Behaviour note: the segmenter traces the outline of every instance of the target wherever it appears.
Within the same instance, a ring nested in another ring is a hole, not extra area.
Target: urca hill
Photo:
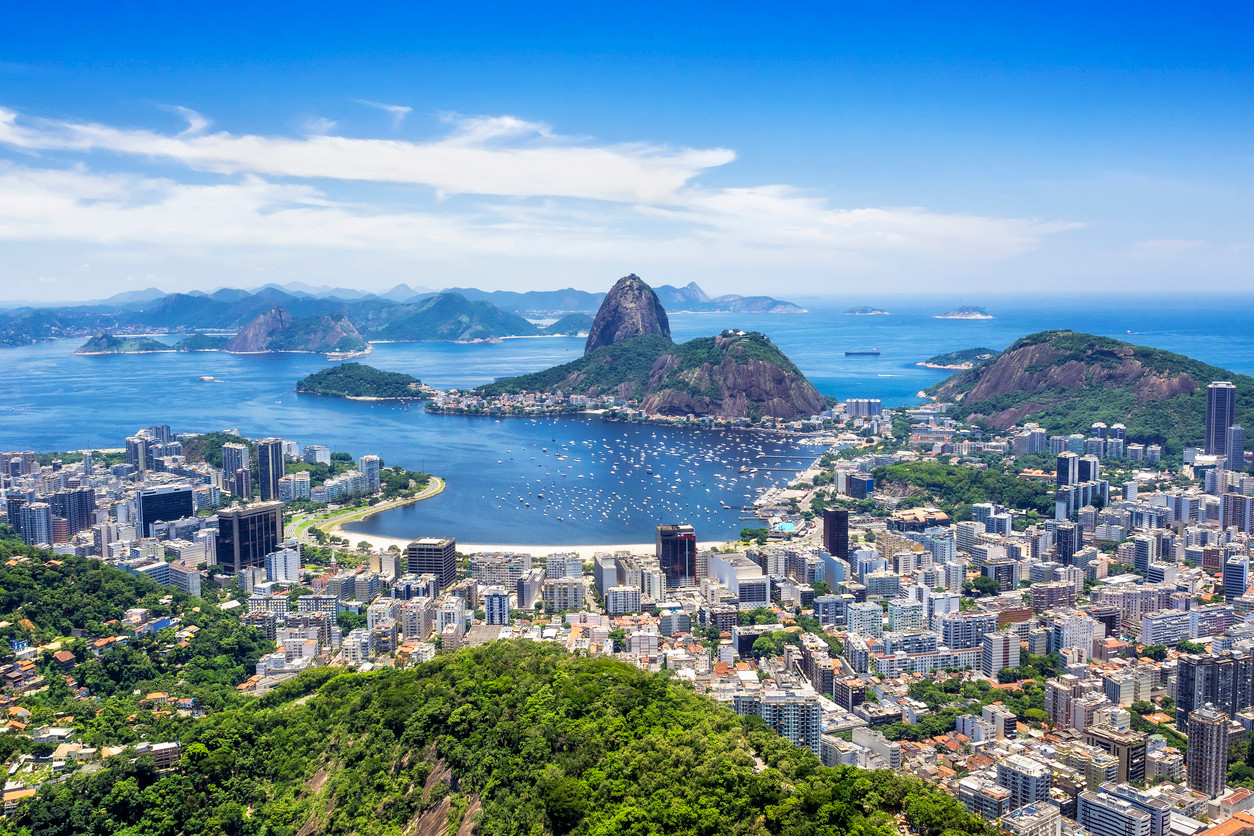
[[[1124,423],[1130,437],[1157,443],[1174,452],[1200,441],[1205,416],[1207,384],[1219,380],[1229,380],[1237,386],[1237,421],[1247,427],[1254,418],[1254,379],[1179,354],[1094,335],[1069,331],[1046,331],[1023,337],[1001,353],[924,390],[930,397],[957,402],[950,415],[1000,429],[1027,421],[1038,422],[1049,431],[1072,432],[1095,422]]]
[[[647,414],[665,416],[691,415],[724,419],[771,417],[788,420],[814,415],[826,408],[824,398],[786,356],[762,333],[732,330],[680,344],[672,341],[668,317],[656,293],[634,273],[619,280],[606,296],[590,328],[583,358],[537,373],[511,378],[479,388],[478,393],[489,396],[520,392],[549,392],[595,396],[611,394],[626,400],[637,400]]]

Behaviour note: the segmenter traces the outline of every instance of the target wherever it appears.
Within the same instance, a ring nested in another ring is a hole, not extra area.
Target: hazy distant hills
[[[277,306],[296,319],[342,314],[365,340],[421,341],[430,340],[464,341],[515,336],[584,333],[605,294],[573,290],[514,292],[458,288],[438,292],[402,283],[381,294],[294,283],[281,287],[272,284],[253,290],[223,288],[215,291],[165,294],[156,288],[125,292],[99,301],[60,307],[11,307],[0,311],[0,346],[14,346],[60,338],[108,333],[192,333],[202,331],[238,331],[257,317]],[[790,313],[804,309],[769,297],[710,296],[692,282],[684,287],[661,286],[655,289],[663,304],[675,312]],[[548,329],[529,322],[527,318],[560,320]]]

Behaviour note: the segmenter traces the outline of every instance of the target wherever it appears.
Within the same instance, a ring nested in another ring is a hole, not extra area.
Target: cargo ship
[[[856,351],[848,351],[844,352],[845,356],[879,356],[881,352],[876,348],[872,348],[868,350]]]

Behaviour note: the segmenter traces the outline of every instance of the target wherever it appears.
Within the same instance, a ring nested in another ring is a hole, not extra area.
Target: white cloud
[[[398,127],[405,117],[412,111],[412,107],[397,105],[392,105],[361,99],[357,99],[357,103],[376,109],[381,110],[387,113],[392,117],[393,127]]]
[[[1036,249],[1047,236],[1078,226],[1072,223],[934,212],[918,207],[834,208],[827,199],[786,185],[709,187],[700,183],[701,174],[734,161],[732,150],[679,148],[642,143],[608,144],[560,135],[549,125],[509,116],[445,116],[449,133],[421,142],[327,136],[334,122],[312,120],[301,137],[207,133],[209,121],[193,111],[179,109],[189,129],[173,135],[92,123],[30,119],[0,107],[0,146],[31,153],[54,152],[77,161],[69,169],[0,163],[0,239],[12,241],[79,241],[108,248],[143,247],[156,252],[241,248],[278,257],[334,249],[428,260],[491,256],[587,262],[830,268],[933,260],[940,263],[987,263]],[[196,175],[148,177],[140,173],[102,173],[87,167],[103,154],[115,155],[134,168],[148,160],[184,165]],[[353,182],[399,187],[389,192],[375,187],[364,200]]]
[[[339,125],[336,121],[328,119],[324,117],[312,117],[304,121],[304,125],[305,133],[313,135],[325,135],[330,133]]]

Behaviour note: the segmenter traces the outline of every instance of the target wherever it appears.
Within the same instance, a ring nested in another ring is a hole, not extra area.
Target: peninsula
[[[620,279],[606,296],[590,328],[583,358],[559,366],[482,386],[470,393],[449,393],[436,399],[428,408],[436,412],[505,413],[524,411],[572,412],[598,408],[619,411],[636,418],[673,418],[689,416],[716,421],[802,420],[825,410],[826,402],[794,364],[762,333],[733,330],[679,344],[673,342],[666,310],[653,289],[634,274]]]

